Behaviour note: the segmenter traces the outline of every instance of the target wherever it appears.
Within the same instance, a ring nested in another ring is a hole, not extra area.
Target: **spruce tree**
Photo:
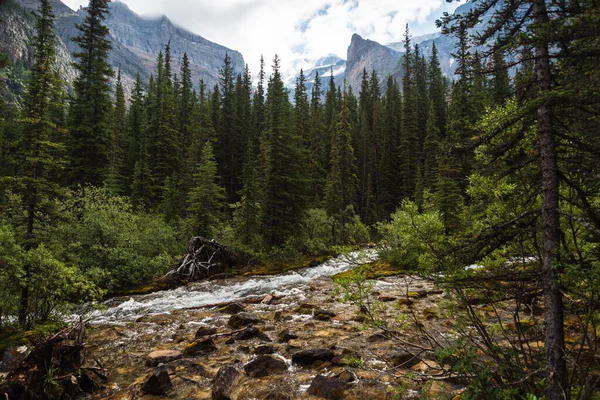
[[[219,124],[214,126],[217,128],[218,140],[216,152],[216,156],[220,173],[227,191],[227,195],[230,202],[235,202],[239,188],[239,178],[243,159],[241,140],[238,136],[239,132],[237,125],[239,120],[237,115],[235,93],[235,88],[232,61],[228,54],[226,54],[223,65],[220,71],[219,80],[219,84],[221,97],[220,102],[220,113]]]
[[[194,184],[188,196],[187,207],[195,234],[207,237],[211,237],[216,233],[216,229],[218,225],[222,220],[223,209],[226,201],[226,192],[218,183],[217,167],[212,146],[210,142],[206,142],[203,147],[201,161],[198,165],[194,178]]]
[[[325,127],[323,111],[323,106],[321,102],[321,96],[323,95],[321,79],[317,71],[316,73],[311,93],[310,110],[310,132],[309,147],[311,156],[309,161],[310,163],[310,179],[312,187],[310,191],[312,199],[312,206],[317,207],[321,206],[324,194],[323,190],[328,169],[328,154],[327,150],[329,147],[326,142]]]
[[[123,172],[125,152],[128,147],[126,132],[127,125],[126,116],[126,111],[125,96],[121,80],[121,71],[119,70],[117,75],[117,79],[115,93],[115,105],[113,109],[112,124],[109,158],[109,165],[108,174],[106,180],[106,185],[113,194],[121,194],[123,183],[125,179]]]
[[[70,155],[70,162],[68,178],[71,185],[82,184],[100,185],[106,177],[109,160],[109,148],[111,125],[110,121],[112,104],[111,102],[109,81],[114,72],[108,62],[108,56],[111,49],[111,44],[108,38],[109,31],[104,22],[109,12],[108,6],[109,0],[90,0],[84,21],[76,26],[79,32],[78,36],[72,38],[80,50],[72,54],[78,60],[74,65],[79,74],[74,82],[74,98],[70,108],[71,134],[68,144]]]
[[[439,132],[440,138],[444,138],[446,130],[447,111],[446,92],[447,92],[444,77],[440,66],[439,55],[436,45],[433,42],[432,47],[432,53],[429,62],[428,69],[429,97],[430,101],[433,105],[437,128]]]
[[[412,50],[408,24],[407,24],[404,37],[405,47],[405,53],[403,57],[403,68],[404,72],[403,79],[403,118],[402,135],[400,144],[401,170],[400,177],[401,185],[401,196],[404,198],[410,198],[414,195],[416,179],[416,175],[419,158],[418,129],[417,101],[415,73],[415,61]]]
[[[279,57],[275,56],[273,63],[273,73],[269,79],[267,99],[266,103],[265,126],[261,139],[261,173],[263,178],[261,203],[262,207],[262,229],[266,245],[271,247],[283,245],[295,232],[300,222],[305,207],[307,190],[306,183],[307,177],[302,175],[302,168],[299,164],[301,158],[299,152],[300,146],[293,133],[291,117],[291,107],[281,75]]]
[[[59,102],[62,98],[63,83],[59,78],[56,68],[54,21],[54,14],[48,0],[42,0],[36,16],[35,33],[33,44],[35,58],[25,97],[22,123],[23,133],[17,156],[20,161],[20,167],[16,178],[11,181],[13,188],[21,197],[26,217],[24,233],[24,248],[28,251],[41,245],[38,229],[40,220],[50,218],[49,211],[60,190],[56,178],[56,172],[63,167],[61,157],[64,146],[55,140],[60,134],[60,122],[52,117],[57,116],[56,109],[63,107]],[[33,271],[31,265],[25,264],[18,319],[21,325],[30,325],[28,314],[31,290],[30,281]]]
[[[346,223],[348,223],[355,206],[357,180],[356,171],[356,161],[352,144],[352,128],[348,97],[345,93],[340,110],[336,118],[335,129],[332,136],[330,161],[331,165],[328,182],[327,202],[329,214],[333,217],[334,224],[332,227],[332,239],[334,243],[347,243]]]

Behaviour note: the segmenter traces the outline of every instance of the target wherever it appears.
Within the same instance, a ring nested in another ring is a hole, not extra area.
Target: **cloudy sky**
[[[293,76],[301,68],[310,69],[319,58],[333,54],[345,59],[348,46],[353,33],[384,44],[401,40],[407,22],[410,26],[411,34],[415,36],[436,31],[435,21],[445,11],[451,11],[458,7],[457,3],[448,4],[445,0],[150,0],[123,0],[132,10],[142,15],[154,16],[164,14],[175,23],[210,40],[241,52],[253,75],[257,73],[261,53],[269,65],[275,53],[282,59],[282,68],[285,76]],[[88,0],[61,0],[75,10],[88,4]]]

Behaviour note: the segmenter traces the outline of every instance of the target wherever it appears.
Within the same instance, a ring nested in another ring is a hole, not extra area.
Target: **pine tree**
[[[220,173],[226,188],[229,201],[234,202],[237,197],[237,193],[240,189],[238,180],[241,172],[242,160],[242,146],[240,142],[238,125],[238,119],[236,107],[235,90],[232,61],[228,54],[226,54],[223,65],[220,71],[219,79],[220,91],[221,96],[220,103],[221,107],[220,112],[219,124],[215,125],[218,135],[218,141],[216,155]]]
[[[25,98],[22,123],[23,127],[23,137],[18,149],[18,157],[20,164],[18,175],[12,182],[14,188],[21,196],[26,217],[26,223],[24,239],[24,249],[30,250],[39,246],[41,240],[38,236],[39,221],[49,217],[50,206],[59,194],[59,185],[52,178],[63,166],[61,157],[63,146],[55,140],[60,134],[60,123],[53,118],[56,114],[55,109],[63,107],[59,102],[63,88],[63,83],[58,76],[56,65],[54,15],[48,0],[42,0],[36,16],[35,33],[33,44],[35,59]],[[22,285],[18,320],[23,325],[29,325],[28,313],[31,290],[30,281],[32,274],[32,266],[27,263],[24,267],[24,281]]]
[[[218,183],[217,167],[211,143],[207,141],[203,147],[201,161],[197,167],[194,184],[188,196],[188,209],[195,235],[210,237],[215,234],[215,230],[222,219],[222,214],[226,199],[226,192]]]
[[[252,105],[253,109],[253,119],[255,126],[254,134],[258,142],[259,139],[264,127],[265,119],[265,89],[264,91],[265,73],[264,68],[265,64],[263,56],[261,54],[260,65],[260,71],[259,71],[257,87],[254,93]]]
[[[351,119],[348,100],[348,96],[345,93],[341,106],[341,110],[336,118],[335,130],[332,137],[330,161],[331,165],[329,177],[327,199],[328,211],[335,221],[332,227],[332,239],[334,243],[338,242],[347,243],[347,233],[345,227],[349,217],[348,212],[352,212],[355,205],[357,180],[356,171],[356,162],[352,145],[352,138],[351,134],[352,130]],[[339,226],[339,232],[335,229]]]
[[[321,102],[322,91],[320,75],[316,72],[313,86],[311,91],[310,114],[310,132],[309,147],[311,156],[309,161],[311,166],[309,175],[312,186],[311,193],[312,200],[311,201],[313,207],[320,207],[324,194],[323,190],[328,169],[328,156],[327,152],[328,146],[326,142],[325,127],[323,111],[323,106]]]
[[[439,130],[440,138],[445,138],[447,116],[446,87],[440,64],[438,51],[434,42],[432,48],[432,52],[428,67],[429,95],[429,99],[433,104],[437,128]]]
[[[399,149],[401,157],[401,168],[400,179],[402,187],[400,195],[404,198],[410,198],[414,195],[416,175],[419,159],[417,105],[416,85],[415,76],[415,63],[413,54],[408,26],[407,24],[404,37],[405,47],[405,53],[403,57],[403,68],[404,72],[403,81],[403,118],[402,135]]]
[[[182,137],[182,147],[190,146],[189,129],[189,125],[193,122],[191,121],[193,108],[193,87],[191,77],[190,62],[187,53],[184,53],[181,63],[181,84],[179,96],[177,104],[178,114],[178,129]]]
[[[379,177],[378,194],[379,214],[384,218],[388,218],[397,206],[401,195],[399,190],[398,179],[400,167],[400,161],[398,153],[399,144],[400,144],[402,119],[401,121],[402,107],[401,96],[395,80],[390,76],[387,82],[387,87],[383,107],[384,120],[382,137],[381,142],[381,154],[378,164],[378,171],[377,176]]]
[[[125,179],[122,174],[123,170],[124,158],[125,152],[128,147],[126,140],[126,111],[125,96],[121,80],[121,71],[118,70],[115,94],[115,105],[113,109],[112,125],[112,133],[110,142],[109,165],[108,174],[106,180],[106,185],[110,191],[116,194],[120,194],[122,190],[122,186]]]
[[[294,234],[302,217],[306,202],[307,185],[306,176],[302,176],[302,169],[299,164],[300,156],[298,150],[301,146],[297,141],[293,132],[292,120],[290,120],[291,110],[287,91],[284,86],[280,71],[280,61],[276,55],[273,62],[273,73],[269,80],[266,110],[265,128],[261,138],[261,172],[263,179],[262,190],[262,231],[267,246],[281,246]]]
[[[109,30],[103,22],[109,11],[108,6],[109,0],[90,0],[84,21],[76,26],[80,34],[72,39],[80,49],[72,55],[79,60],[74,65],[79,74],[74,83],[74,97],[71,107],[71,135],[68,143],[70,152],[69,181],[71,185],[82,184],[100,185],[105,177],[109,161],[109,149],[111,105],[109,80],[113,75],[113,71],[108,62],[108,57],[111,46],[108,36]]]
[[[149,151],[151,156],[150,163],[153,180],[153,188],[151,194],[151,203],[156,206],[163,197],[166,188],[165,183],[168,177],[179,179],[178,172],[182,163],[182,156],[179,148],[180,138],[176,125],[173,80],[171,73],[170,54],[170,44],[166,44],[164,55],[161,51],[157,58],[157,68],[153,96],[151,96],[149,134]]]
[[[492,98],[495,104],[502,105],[511,96],[512,92],[508,70],[504,57],[501,51],[497,51],[493,53],[493,75],[491,80]]]

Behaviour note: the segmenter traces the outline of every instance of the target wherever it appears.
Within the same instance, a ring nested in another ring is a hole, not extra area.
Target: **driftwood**
[[[82,392],[90,393],[99,387],[84,371],[88,370],[100,378],[107,373],[103,368],[86,367],[82,365],[85,361],[85,322],[81,319],[73,326],[63,330],[36,345],[25,359],[13,370],[7,375],[5,380],[0,386],[0,399],[76,399]]]
[[[190,241],[190,243],[181,263],[178,267],[165,275],[164,280],[172,285],[187,282],[196,281],[222,272],[231,267],[239,265],[240,261],[240,257],[226,249],[225,247],[214,240],[209,240],[202,237],[193,237]]]

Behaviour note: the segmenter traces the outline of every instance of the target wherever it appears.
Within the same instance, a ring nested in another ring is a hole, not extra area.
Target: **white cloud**
[[[345,59],[352,34],[357,33],[365,38],[383,43],[387,43],[401,40],[406,23],[410,24],[413,35],[428,33],[436,30],[433,21],[445,10],[453,10],[457,5],[448,6],[444,0],[217,0],[123,0],[132,10],[143,15],[165,14],[175,23],[213,41],[241,52],[254,75],[258,72],[260,57],[263,53],[269,70],[273,54],[278,54],[282,61],[283,76],[291,77],[301,68],[310,68],[318,58],[333,54]],[[88,2],[83,0],[62,0],[74,9]]]

